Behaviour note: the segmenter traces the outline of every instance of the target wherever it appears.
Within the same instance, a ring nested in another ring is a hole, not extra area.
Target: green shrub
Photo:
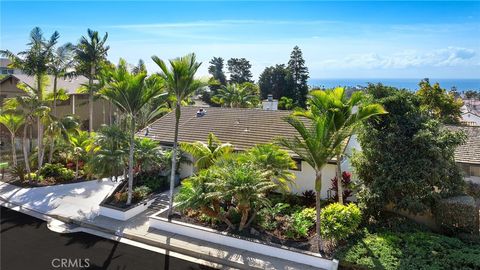
[[[354,237],[349,238],[347,245],[338,249],[334,255],[336,259],[340,260],[341,265],[347,268],[358,269],[374,269],[397,270],[424,269],[480,269],[480,245],[470,244],[465,243],[458,239],[428,232],[401,233],[392,231],[387,231],[372,233],[365,229]]]
[[[285,213],[285,211],[291,206],[287,203],[278,203],[271,207],[267,207],[260,209],[257,215],[258,217],[258,222],[259,226],[266,230],[273,230],[278,226],[278,222],[275,218],[279,215]]]
[[[285,230],[285,234],[288,238],[297,239],[302,238],[306,238],[310,230],[315,223],[316,212],[314,208],[305,208],[305,209],[293,213],[291,216],[287,217],[287,224]]]
[[[352,203],[345,205],[337,203],[333,203],[324,208],[321,213],[321,232],[322,236],[328,239],[336,240],[336,241],[345,239],[353,233],[354,233],[360,224],[362,216],[360,209],[356,205]]]
[[[133,196],[135,199],[136,200],[142,200],[148,196],[148,195],[152,193],[152,190],[147,186],[138,186],[140,187],[135,187],[133,191]]]
[[[54,164],[46,163],[37,173],[45,178],[51,177],[58,181],[70,181],[74,179],[75,173],[74,171],[64,167],[62,164],[56,163]]]
[[[39,174],[35,173],[31,172],[33,173],[27,174],[29,173],[25,174],[24,178],[26,179],[30,179],[38,181],[43,181],[44,179],[45,178],[41,175],[37,175]]]
[[[479,211],[475,201],[472,196],[458,196],[441,200],[437,202],[434,213],[437,224],[448,233],[461,233],[461,232],[474,234],[478,234],[480,229],[479,220]]]
[[[480,199],[480,184],[472,182],[473,181],[468,181],[466,185],[466,193],[471,196],[475,198],[476,199]]]

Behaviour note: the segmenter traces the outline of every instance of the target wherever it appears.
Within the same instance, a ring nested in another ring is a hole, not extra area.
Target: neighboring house
[[[462,113],[461,118],[461,123],[467,126],[480,126],[480,115],[477,114],[473,112],[469,111],[469,112]]]
[[[449,126],[450,129],[455,130],[461,130],[465,132],[467,136],[466,143],[458,147],[455,152],[455,160],[459,165],[462,169],[465,175],[465,180],[474,182],[480,184],[480,126],[475,127],[473,126]]]
[[[58,116],[73,114],[79,117],[82,122],[82,127],[88,130],[89,115],[88,98],[88,94],[78,93],[77,90],[84,84],[88,84],[88,78],[81,76],[71,78],[64,78],[62,77],[57,79],[57,88],[65,90],[69,96],[68,100],[57,102],[57,112]],[[22,90],[17,87],[17,83],[24,83],[31,87],[35,86],[35,82],[34,77],[23,74],[11,74],[0,80],[0,104],[3,104],[4,99],[26,94]],[[94,129],[98,129],[103,124],[110,124],[115,113],[115,110],[111,103],[102,99],[97,99],[94,103],[94,114],[93,125]],[[49,76],[51,82],[47,85],[45,93],[53,92],[53,76]]]
[[[9,65],[12,62],[8,59],[4,58],[0,58],[0,76],[3,76],[13,74],[22,74],[22,71],[18,69],[10,68]]]
[[[179,129],[179,142],[206,141],[209,133],[213,133],[224,143],[231,143],[237,151],[246,150],[258,144],[272,143],[277,137],[291,137],[297,134],[296,130],[283,119],[291,113],[290,111],[210,107],[204,109],[207,113],[198,115],[199,107],[182,107]],[[136,134],[141,137],[147,137],[159,141],[162,146],[170,148],[173,144],[175,119],[175,112],[170,112]],[[315,174],[313,168],[304,161],[299,159],[295,154],[290,153],[297,164],[297,169],[293,171],[295,173],[297,186],[292,188],[293,192],[300,193],[306,190],[314,190]],[[331,187],[331,180],[335,175],[336,164],[333,160],[323,169],[322,198],[327,198],[327,192]],[[182,164],[180,168],[180,177],[184,178],[193,174],[195,168],[190,164]],[[356,140],[350,140],[346,151],[347,155],[356,144]],[[343,170],[350,169],[348,159],[345,159],[342,165]]]

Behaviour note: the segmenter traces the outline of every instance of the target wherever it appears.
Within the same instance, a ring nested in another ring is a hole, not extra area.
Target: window
[[[297,171],[301,171],[302,169],[302,165],[301,161],[303,160],[295,158],[292,160],[294,160],[296,164],[296,168],[294,169],[291,170]]]
[[[470,176],[473,176],[480,177],[480,166],[476,165],[471,165],[470,168]]]

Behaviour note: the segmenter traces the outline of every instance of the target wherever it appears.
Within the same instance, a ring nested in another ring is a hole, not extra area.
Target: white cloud
[[[352,54],[343,58],[330,59],[320,62],[319,65],[330,68],[347,69],[365,68],[368,69],[402,69],[412,67],[444,67],[467,66],[476,65],[475,59],[476,53],[474,49],[455,47],[446,47],[448,48],[439,49],[428,52],[419,52],[411,50],[398,53],[394,53],[390,55],[382,55],[375,53]]]

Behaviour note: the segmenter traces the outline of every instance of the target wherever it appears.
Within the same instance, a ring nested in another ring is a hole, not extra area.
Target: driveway
[[[92,219],[98,215],[99,207],[99,203],[121,182],[112,182],[107,179],[99,180],[95,180],[77,183],[42,187],[28,188],[21,188],[4,182],[0,182],[0,197],[4,200],[41,213],[52,215],[56,215],[76,219]]]

